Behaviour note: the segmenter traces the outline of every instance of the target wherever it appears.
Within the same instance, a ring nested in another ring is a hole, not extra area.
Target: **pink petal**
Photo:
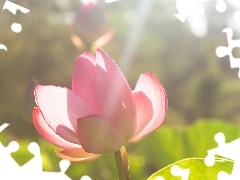
[[[88,162],[93,161],[100,157],[101,155],[98,154],[88,153],[83,150],[83,148],[74,148],[72,149],[68,149],[58,152],[56,152],[59,157],[66,160],[78,162]]]
[[[93,54],[85,52],[80,56],[77,59],[75,63],[74,70],[72,78],[72,91],[77,94],[77,95],[82,97],[87,101],[95,108],[97,112],[101,113],[101,108],[99,105],[96,90],[96,58]]]
[[[33,121],[36,128],[40,135],[42,135],[46,140],[55,145],[64,149],[67,148],[81,148],[81,146],[76,144],[74,144],[65,140],[55,133],[48,125],[44,119],[41,113],[39,108],[35,107],[33,111]]]
[[[121,147],[125,141],[125,140],[121,133],[115,126],[114,124],[104,118],[104,117],[96,115],[91,115],[78,119],[78,130],[79,140],[83,148],[86,152],[98,154],[108,153],[112,153],[118,151]]]
[[[64,88],[52,86],[36,86],[35,91],[35,95],[36,101],[43,116],[47,123],[53,131],[66,140],[75,144],[79,144],[77,133],[77,119],[95,113],[90,105],[82,98],[73,93],[71,90]]]
[[[136,126],[136,110],[135,105],[133,101],[132,93],[127,81],[126,80],[121,71],[114,61],[103,51],[98,49],[96,56],[97,65],[96,68],[96,85],[98,98],[102,108],[105,113],[106,117],[118,128],[125,138],[126,141],[134,134]]]
[[[132,142],[136,142],[138,141],[159,127],[162,123],[165,117],[165,115],[167,108],[167,99],[165,91],[163,87],[159,81],[153,74],[149,73],[144,73],[146,74],[141,75],[138,81],[135,89],[133,92],[133,96],[136,104],[137,110],[137,129],[134,136],[128,141]]]
[[[153,115],[153,110],[152,103],[149,99],[144,93],[140,91],[141,92],[134,92],[133,95],[136,105],[137,109],[137,126],[135,134],[133,137],[140,133],[148,124],[151,119],[152,119]]]

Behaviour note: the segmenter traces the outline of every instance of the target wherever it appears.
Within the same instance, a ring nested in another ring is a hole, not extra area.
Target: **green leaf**
[[[183,178],[180,176],[173,176],[171,173],[171,168],[176,164],[179,168],[186,169],[188,168],[190,171],[188,180],[210,180],[217,179],[217,174],[221,171],[222,171],[229,173],[230,175],[233,167],[233,161],[227,159],[221,158],[217,158],[215,159],[215,163],[214,165],[210,167],[205,165],[204,160],[204,158],[187,158],[189,159],[184,159],[176,162],[158,171],[150,176],[147,180],[156,180],[161,178],[159,177],[163,177],[167,180],[180,180]]]

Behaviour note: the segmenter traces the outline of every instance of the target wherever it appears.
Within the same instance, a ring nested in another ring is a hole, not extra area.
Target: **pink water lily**
[[[137,142],[160,126],[164,120],[167,107],[167,100],[165,91],[158,79],[151,73],[142,74],[139,79],[133,92],[119,68],[109,55],[102,50],[97,49],[96,56],[90,53],[84,53],[77,58],[72,77],[72,90],[65,88],[53,86],[44,86],[38,85],[35,89],[35,97],[38,107],[34,108],[33,113],[33,118],[34,124],[39,133],[49,142],[63,149],[63,150],[57,153],[61,158],[73,161],[90,161],[94,160],[104,153],[113,153],[119,150],[126,141],[131,142]]]

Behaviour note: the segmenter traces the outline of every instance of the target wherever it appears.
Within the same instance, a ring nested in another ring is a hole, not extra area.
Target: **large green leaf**
[[[155,180],[160,179],[160,177],[166,178],[164,179],[167,180],[181,180],[183,176],[173,176],[171,172],[171,168],[176,165],[182,169],[189,169],[189,175],[188,180],[212,180],[217,179],[217,175],[221,170],[230,174],[232,170],[233,164],[233,162],[229,160],[221,158],[216,158],[214,166],[210,167],[205,165],[204,160],[205,159],[199,158],[188,158],[190,159],[185,159],[174,163],[158,171],[149,177],[148,180]]]

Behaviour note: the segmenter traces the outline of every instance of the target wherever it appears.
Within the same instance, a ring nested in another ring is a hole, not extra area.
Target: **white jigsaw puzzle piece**
[[[16,33],[18,33],[22,31],[22,25],[18,23],[13,23],[11,26],[12,31]]]
[[[70,166],[70,162],[66,160],[61,160],[59,164],[60,168],[60,172],[49,172],[37,171],[29,173],[29,170],[28,173],[24,171],[21,171],[21,176],[19,177],[23,177],[28,180],[46,180],[51,180],[55,179],[60,180],[71,180],[65,173],[65,172],[68,168]]]
[[[218,145],[218,147],[207,151],[208,155],[206,156],[205,161],[204,161],[207,166],[213,166],[215,163],[215,155],[218,155],[226,158],[231,159],[234,161],[233,169],[231,174],[221,171],[218,174],[217,179],[220,180],[238,180],[240,176],[240,170],[239,172],[240,166],[240,158],[239,154],[240,150],[240,138],[239,138],[228,143],[225,142],[225,138],[224,134],[220,132],[215,135],[214,138]]]
[[[36,142],[33,142],[29,144],[28,147],[29,152],[34,155],[34,158],[33,158],[26,163],[21,167],[21,171],[28,172],[30,172],[34,174],[44,171],[42,169],[42,159],[40,151],[40,147],[39,146]]]
[[[216,7],[215,5],[216,10],[220,13],[225,12],[227,8],[227,6],[224,0],[217,0]]]
[[[233,17],[234,21],[238,23],[240,23],[240,10],[239,10],[235,12],[234,11]]]
[[[14,171],[14,174],[18,174],[20,167],[18,163],[12,158],[11,154],[12,152],[16,152],[19,148],[19,144],[17,142],[13,141],[12,142],[11,141],[7,147],[4,147],[1,142],[0,143],[0,169],[1,169],[0,173],[0,179],[2,179],[1,177],[7,177],[6,174],[12,175]],[[3,173],[5,174],[1,175]]]
[[[9,10],[12,14],[16,15],[17,10],[20,10],[21,12],[26,14],[26,13],[30,12],[30,10],[21,6],[10,1],[6,0],[2,10],[6,10],[5,9]]]
[[[217,176],[217,180],[239,180],[239,176],[233,175],[231,175],[225,172],[221,171],[220,171]]]
[[[85,175],[79,180],[92,180],[89,176]],[[163,178],[163,180],[164,180],[164,179]]]
[[[59,164],[60,170],[60,172],[49,172],[39,173],[39,177],[41,177],[41,180],[44,179],[51,180],[55,179],[60,180],[71,180],[65,173],[69,166],[70,166],[70,162],[66,160],[61,160]],[[32,177],[35,177],[36,176],[34,173]]]
[[[153,179],[155,180],[165,180],[165,178],[161,176],[158,176]]]
[[[7,47],[3,44],[0,44],[0,51],[2,49],[6,51],[7,51]]]
[[[19,147],[18,143],[14,141],[11,141],[7,147],[4,147],[0,141],[0,179],[9,180],[16,179],[33,180],[44,180],[42,179],[49,180],[57,179],[60,180],[71,180],[65,173],[69,166],[70,166],[70,162],[66,160],[64,160],[60,161],[59,165],[60,169],[60,172],[47,172],[43,171],[42,163],[42,159],[39,145],[35,142],[30,143],[28,146],[28,151],[34,155],[34,157],[22,166],[18,166],[20,165],[12,158],[11,153],[18,151]],[[4,130],[9,124],[5,123],[0,126],[0,132]]]
[[[237,47],[240,47],[240,39],[238,40],[234,40],[232,39],[233,35],[233,30],[230,28],[226,28],[222,31],[225,32],[227,36],[228,46],[229,47],[221,46],[217,47],[216,50],[216,55],[220,58],[221,58],[227,55],[229,56],[230,63],[230,67],[233,68],[240,68],[240,58],[234,58],[232,52],[233,49]],[[240,72],[239,70],[238,76],[240,79]]]
[[[176,2],[176,7],[178,11],[178,14],[175,14],[175,17],[179,19],[181,22],[185,22],[187,17],[187,16],[192,15],[197,15],[195,14],[202,15],[205,13],[203,2],[209,0],[180,0]],[[227,7],[227,6],[224,0],[216,0],[216,5],[215,7],[217,11],[221,13],[226,11]]]
[[[1,125],[0,128],[0,133],[10,125],[7,123],[5,123]]]
[[[192,14],[200,14],[198,15],[204,14],[203,0],[178,0],[180,1],[176,2],[176,7],[178,11],[178,14],[175,14],[175,17],[179,19],[181,22],[185,22],[187,17],[188,16]]]
[[[17,10],[21,11],[22,13],[26,13],[30,12],[30,10],[21,6],[10,1],[6,0],[2,10],[7,10],[5,9],[9,10],[12,14],[16,15]],[[18,33],[22,31],[22,25],[18,23],[13,23],[11,26],[12,31],[16,33]],[[4,49],[6,50],[5,46]]]
[[[188,180],[189,178],[190,171],[187,167],[186,169],[181,168],[177,165],[173,165],[171,168],[171,174],[174,176],[179,176],[183,178],[180,180]]]

